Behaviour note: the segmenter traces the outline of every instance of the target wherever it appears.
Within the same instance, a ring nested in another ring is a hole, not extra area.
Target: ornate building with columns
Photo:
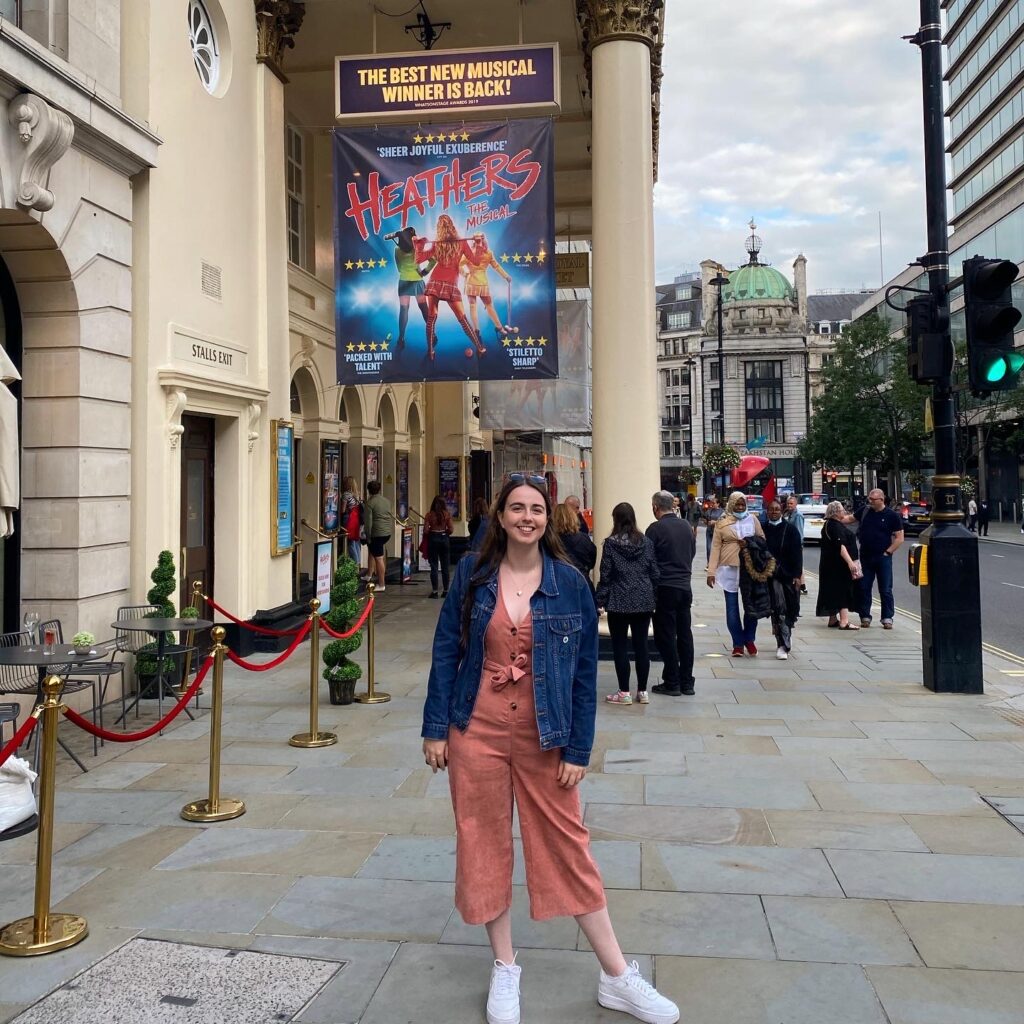
[[[314,533],[300,526],[301,552],[273,554],[271,422],[288,419],[295,427],[294,519],[319,525],[326,450],[362,490],[374,466],[391,502],[407,477],[409,505],[422,511],[437,491],[437,459],[465,460],[462,532],[472,497],[489,497],[495,484],[491,436],[474,417],[474,384],[444,383],[338,388],[335,377],[331,144],[335,55],[402,52],[415,45],[402,20],[364,0],[40,0],[0,7],[0,83],[8,114],[0,123],[0,287],[3,347],[23,380],[10,386],[18,401],[20,435],[6,431],[1,442],[21,466],[19,508],[4,547],[3,628],[12,630],[28,607],[105,636],[119,605],[143,603],[158,552],[171,549],[185,581],[196,580],[243,617],[293,601],[296,573],[312,572]],[[485,5],[427,0],[432,18],[452,22],[442,44],[451,48],[558,42],[563,106],[556,117],[555,230],[558,239],[592,241],[594,494],[599,521],[623,498],[644,510],[659,482],[655,354],[639,340],[649,335],[653,273],[653,202],[665,4],[660,0],[492,0]],[[578,475],[568,472],[562,491],[578,490]]]

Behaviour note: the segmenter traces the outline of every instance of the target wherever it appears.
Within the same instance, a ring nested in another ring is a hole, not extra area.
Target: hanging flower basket
[[[974,479],[966,476],[961,478],[960,483],[961,492],[964,498],[969,499],[975,496],[976,492],[976,487]]]
[[[703,472],[699,467],[687,466],[681,468],[678,474],[678,479],[680,483],[688,486],[700,482],[703,476]]]
[[[702,462],[704,469],[713,475],[718,475],[728,470],[740,466],[741,457],[736,448],[727,444],[714,444],[705,447],[702,456]]]

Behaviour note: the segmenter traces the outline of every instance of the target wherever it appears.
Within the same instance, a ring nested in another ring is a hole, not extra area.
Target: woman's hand
[[[424,739],[422,748],[426,763],[432,770],[435,775],[438,770],[444,771],[448,763],[448,744],[446,740]]]
[[[716,581],[714,574],[709,574],[707,577],[707,587],[714,589]]]
[[[562,760],[560,764],[557,778],[558,784],[564,788],[571,788],[578,785],[584,778],[587,770],[586,767],[571,764]]]

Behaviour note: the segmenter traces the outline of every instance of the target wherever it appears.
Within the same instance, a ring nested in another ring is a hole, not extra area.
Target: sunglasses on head
[[[535,486],[546,488],[547,484],[546,478],[540,474],[536,474],[520,472],[513,472],[508,474],[508,481],[519,484],[528,483]]]

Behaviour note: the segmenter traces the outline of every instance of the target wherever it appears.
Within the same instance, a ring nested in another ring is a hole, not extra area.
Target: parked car
[[[752,515],[760,517],[765,512],[765,503],[762,495],[746,494],[747,509]]]
[[[905,536],[917,536],[931,525],[931,505],[926,502],[905,499],[897,505],[897,510],[903,519]]]
[[[831,497],[827,493],[821,492],[811,492],[809,493],[798,493],[795,495],[799,506],[810,505],[819,505],[826,506],[831,501]]]

